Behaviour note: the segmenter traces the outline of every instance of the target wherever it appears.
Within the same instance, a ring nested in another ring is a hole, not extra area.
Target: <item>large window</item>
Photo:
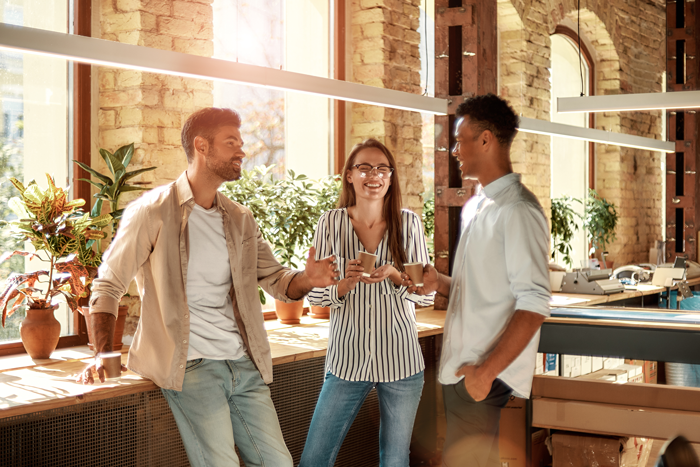
[[[213,4],[214,16],[214,57],[249,64],[297,72],[330,78],[330,15],[329,2],[317,0],[258,0],[254,2],[234,2],[227,0],[215,0]],[[245,150],[248,156],[244,164],[246,170],[258,165],[275,165],[275,177],[282,177],[290,169],[316,179],[331,173],[332,135],[331,102],[328,98],[228,83],[214,82],[214,106],[233,108],[240,112],[243,120],[242,134],[246,143]]]
[[[571,35],[554,33],[551,37],[552,50],[551,57],[551,98],[552,106],[550,115],[553,122],[582,127],[591,127],[591,120],[588,113],[577,113],[561,114],[556,112],[556,98],[579,96],[583,90],[584,95],[592,95],[590,78],[592,63],[583,50],[579,61],[578,45]],[[593,157],[593,146],[588,142],[553,136],[551,140],[551,198],[559,198],[566,195],[582,200],[586,198],[588,188],[592,182],[590,174]],[[588,256],[586,234],[580,228],[576,233],[571,243],[573,250],[572,258],[574,267],[579,267]],[[573,208],[582,215],[583,209],[582,204],[573,203]]]
[[[9,198],[18,194],[9,181],[9,177],[14,177],[25,183],[36,179],[42,187],[46,186],[45,173],[52,174],[61,186],[69,186],[70,174],[69,159],[71,155],[69,134],[71,117],[71,63],[62,59],[18,53],[0,51],[0,220],[11,220],[14,216],[7,206]],[[68,32],[68,14],[70,6],[68,0],[4,0],[0,5],[0,21],[5,23],[64,32]],[[21,257],[17,257],[0,264],[0,282],[4,282],[10,273],[45,269],[45,264],[37,260],[28,261]],[[19,325],[25,314],[22,308],[10,318],[4,328],[0,327],[0,343],[19,340]],[[61,323],[62,335],[72,335],[74,320],[66,306],[62,304],[55,316]],[[5,252],[25,247],[12,238],[3,229],[0,233],[0,251]]]

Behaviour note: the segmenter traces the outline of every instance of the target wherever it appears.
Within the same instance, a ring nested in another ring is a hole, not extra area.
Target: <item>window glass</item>
[[[556,113],[557,98],[579,96],[583,87],[584,93],[588,96],[589,84],[589,69],[584,58],[581,62],[581,68],[579,68],[579,56],[577,46],[567,37],[559,34],[551,36],[552,50],[551,67],[551,122],[583,127],[588,127],[589,113]],[[551,195],[553,199],[567,195],[582,200],[586,198],[589,184],[588,170],[589,164],[589,142],[553,136],[551,140]],[[580,227],[571,242],[573,267],[580,267],[581,261],[587,258],[587,244],[585,231]],[[584,213],[582,204],[573,202],[572,207],[580,214]],[[563,264],[560,257],[556,257],[558,261]],[[583,86],[581,82],[583,73]]]
[[[327,0],[261,0],[254,2],[231,2],[227,0],[215,0],[213,4],[214,18],[214,58],[320,76],[329,78],[329,9]],[[244,168],[249,170],[258,165],[274,165],[273,174],[279,179],[290,169],[316,179],[330,172],[331,136],[330,99],[322,97],[222,82],[214,82],[214,106],[234,108],[240,113],[243,121],[241,131],[246,142]]]
[[[69,89],[71,63],[62,59],[4,51],[0,51],[0,220],[12,220],[14,216],[7,206],[8,199],[19,194],[8,180],[12,176],[26,184],[35,178],[42,187],[46,187],[45,173],[51,173],[60,186],[67,187],[69,178],[68,122],[70,118],[70,100],[72,96]],[[40,1],[5,0],[1,3],[0,12],[2,22],[63,32],[67,32],[68,2],[56,0]],[[45,269],[45,263],[37,260],[29,261],[22,257],[15,257],[0,264],[0,285],[4,285],[9,274]],[[0,342],[19,339],[19,325],[25,314],[22,308],[7,320],[5,329],[0,326]],[[10,236],[3,228],[0,232],[0,252],[22,249],[32,250],[30,245],[25,246]],[[54,316],[61,322],[61,335],[73,334],[72,317],[63,303]]]

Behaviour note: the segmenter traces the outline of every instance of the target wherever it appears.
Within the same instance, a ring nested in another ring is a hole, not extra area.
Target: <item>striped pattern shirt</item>
[[[337,286],[313,289],[307,297],[311,305],[331,307],[328,350],[326,360],[326,370],[339,378],[352,381],[391,382],[409,377],[424,370],[424,363],[418,339],[415,316],[415,303],[426,306],[433,302],[433,296],[421,296],[407,293],[407,287],[397,286],[388,278],[382,282],[374,284],[358,283],[356,287],[342,297],[338,297]],[[354,230],[347,209],[328,210],[319,220],[313,243],[316,249],[317,259],[333,255],[337,257],[341,280],[344,276],[348,261],[359,257],[359,252],[365,250]],[[417,262],[428,264],[429,258],[423,228],[418,216],[411,211],[403,210],[401,214],[403,225],[403,241],[408,263]],[[393,262],[386,232],[375,253],[377,257],[375,268]]]

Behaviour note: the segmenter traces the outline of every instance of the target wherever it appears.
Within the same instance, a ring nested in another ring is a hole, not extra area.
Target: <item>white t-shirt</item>
[[[207,210],[195,204],[188,221],[189,243],[189,253],[186,290],[188,305],[190,312],[190,334],[188,352],[188,360],[203,358],[219,360],[229,359],[233,360],[243,357],[246,351],[234,317],[232,301],[229,293],[232,285],[230,263],[221,214],[216,207]]]
[[[543,210],[536,197],[520,183],[520,174],[512,173],[490,183],[465,204],[462,214],[461,236],[455,256],[439,374],[441,384],[454,384],[463,378],[454,374],[464,364],[482,364],[494,349],[515,311],[522,310],[549,316],[550,287],[548,270],[549,248],[549,232]],[[529,398],[540,334],[539,330],[524,350],[498,377],[520,396]]]

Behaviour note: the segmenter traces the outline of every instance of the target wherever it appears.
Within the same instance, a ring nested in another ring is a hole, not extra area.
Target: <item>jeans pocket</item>
[[[202,358],[197,358],[199,359],[194,359],[187,362],[185,370],[186,373],[190,371],[195,369],[203,363],[204,359]]]

